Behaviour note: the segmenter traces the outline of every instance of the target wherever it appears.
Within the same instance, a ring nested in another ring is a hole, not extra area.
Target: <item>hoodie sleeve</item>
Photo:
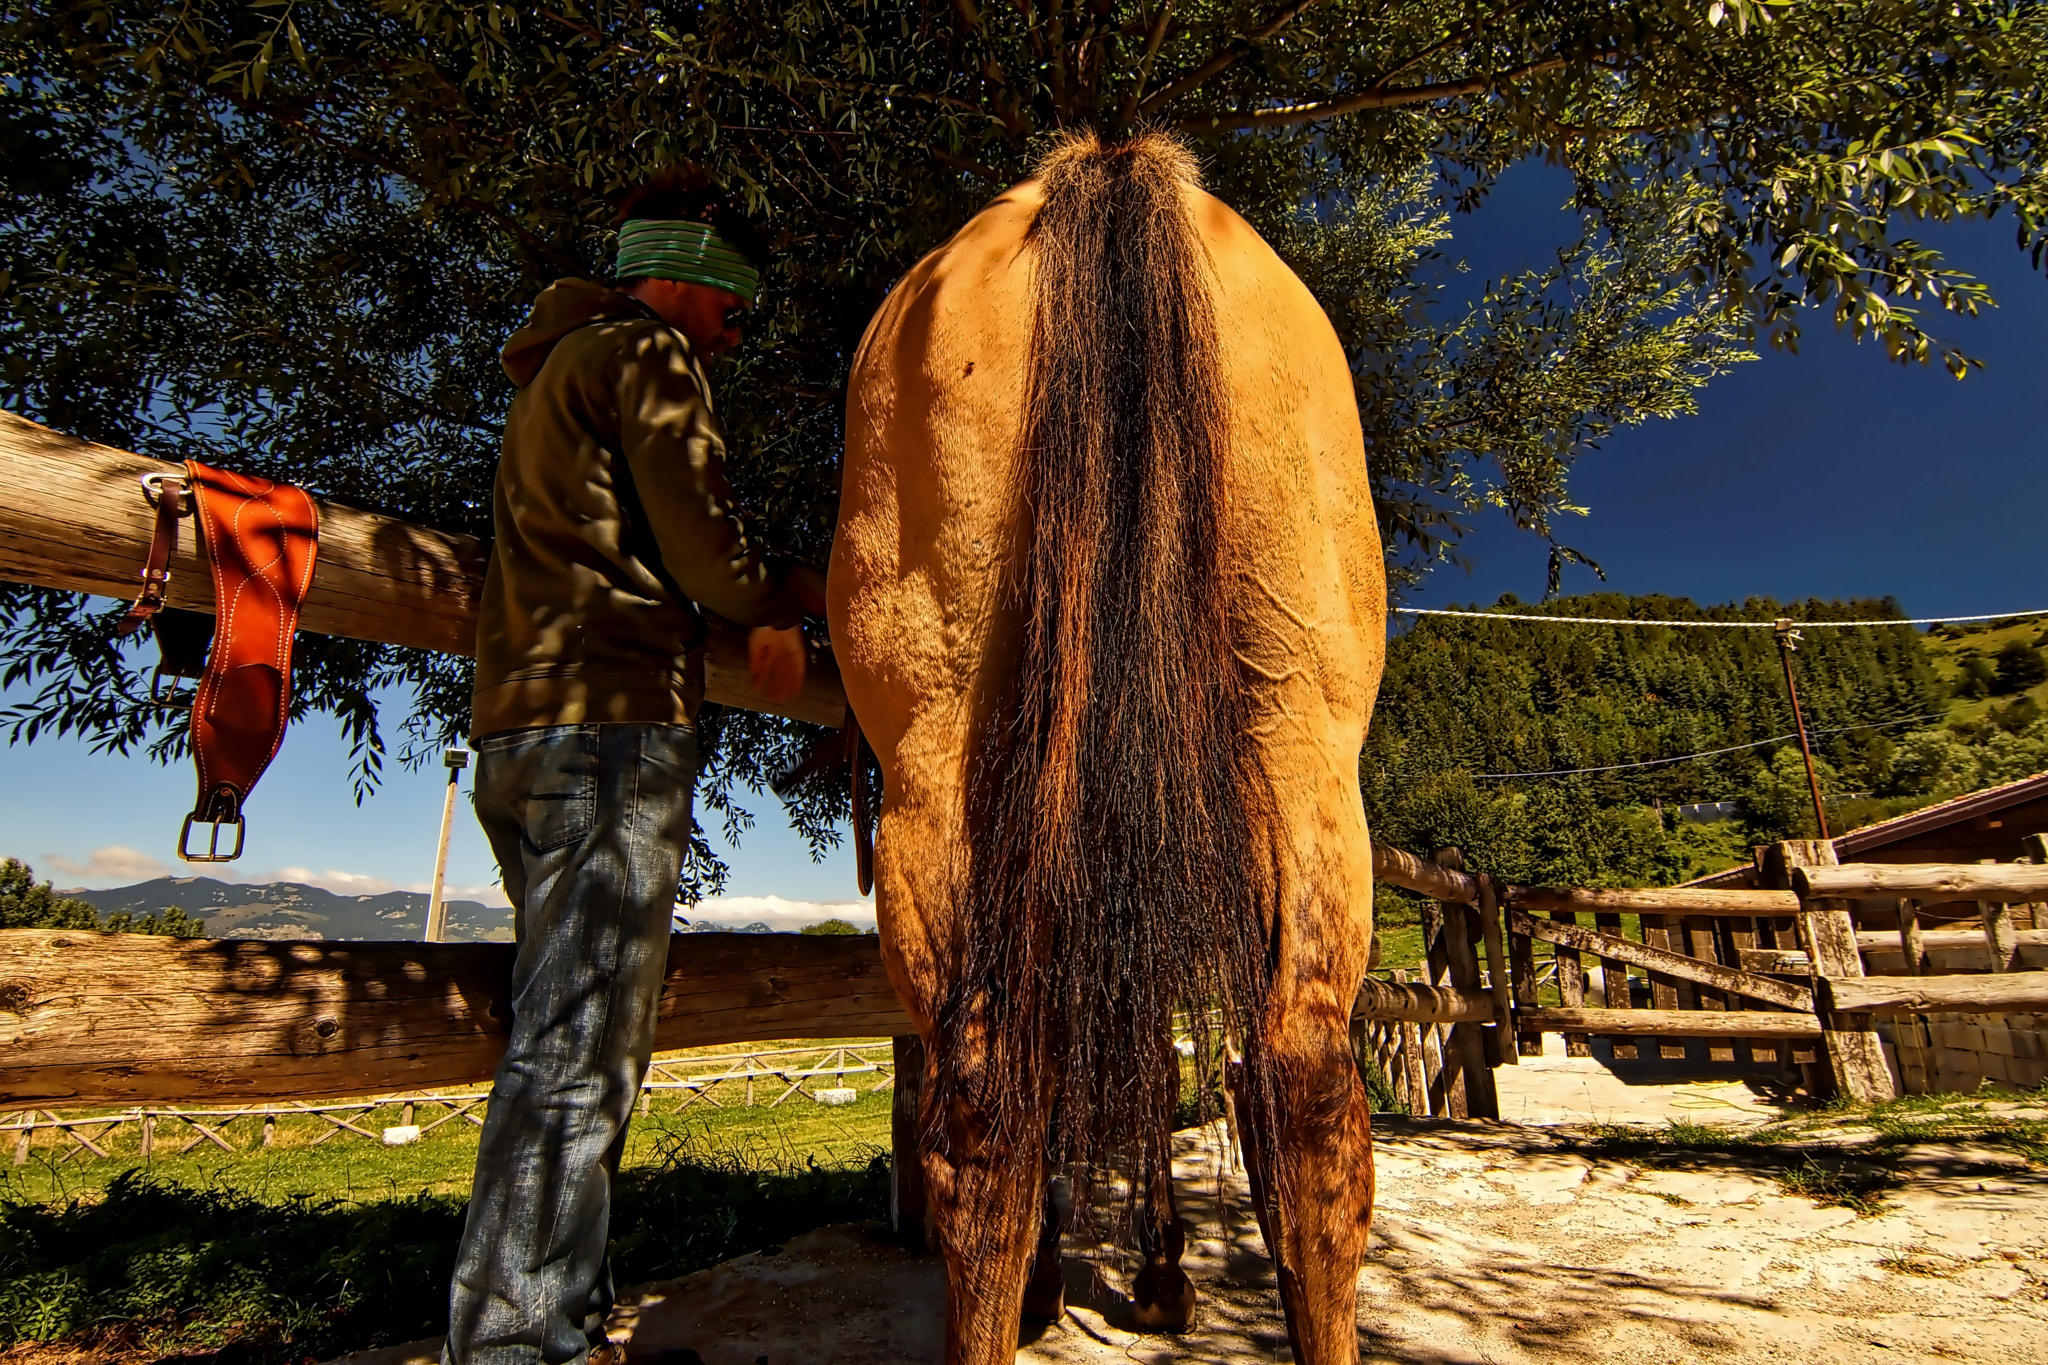
[[[723,440],[684,344],[666,327],[655,327],[638,337],[623,357],[617,392],[621,447],[666,571],[683,593],[707,609],[740,625],[788,627],[801,620],[801,608],[777,571],[747,535],[725,472]]]

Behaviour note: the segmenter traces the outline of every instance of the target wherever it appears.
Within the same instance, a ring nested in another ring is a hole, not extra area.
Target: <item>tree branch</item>
[[[1416,86],[1384,88],[1378,83],[1354,95],[1331,100],[1238,113],[1200,115],[1182,119],[1177,126],[1189,130],[1209,131],[1293,125],[1321,121],[1369,109],[1384,108],[1485,93],[1528,77],[1565,67],[1570,60],[1562,56],[1552,56],[1501,72]]]
[[[297,131],[328,148],[412,184],[416,188],[451,205],[482,216],[509,232],[530,250],[557,268],[579,276],[588,273],[589,264],[561,251],[493,204],[466,195],[438,196],[431,184],[393,159],[363,149],[301,117],[286,114],[263,104],[229,96],[230,101],[245,113],[257,114]]]
[[[739,82],[755,82],[771,86],[804,85],[874,98],[907,100],[932,104],[986,117],[986,111],[968,100],[941,93],[900,86],[880,86],[864,82],[843,80],[820,76],[792,68],[779,73],[768,73],[706,62],[690,63],[692,69]]]
[[[1136,112],[1141,117],[1234,65],[1258,43],[1272,36],[1318,0],[1291,0],[1272,15],[1258,28],[1233,40],[1215,52],[1200,67],[1141,100]]]
[[[1174,6],[1174,0],[1165,0],[1148,36],[1139,69],[1130,96],[1120,114],[1119,122],[1128,127],[1135,118],[1145,87],[1149,82],[1155,58],[1165,36]]]

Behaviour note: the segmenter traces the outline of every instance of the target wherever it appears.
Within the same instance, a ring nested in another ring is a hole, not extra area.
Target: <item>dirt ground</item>
[[[1772,1116],[1750,1087],[1731,1081],[1671,1086],[1588,1059],[1549,1057],[1501,1073],[1505,1124],[1387,1119],[1378,1129],[1375,1233],[1357,1297],[1363,1358],[1404,1365],[1499,1365],[1559,1361],[1637,1365],[1949,1361],[2048,1364],[2048,1172],[2008,1146],[1953,1141],[1893,1142],[1874,1160],[1876,1134],[1849,1126],[1787,1148],[1632,1142],[1596,1125],[1627,1121],[1756,1124]],[[940,1264],[901,1252],[870,1227],[822,1228],[780,1248],[628,1294],[612,1325],[634,1360],[711,1365],[875,1365],[939,1361]],[[1195,1226],[1186,1263],[1204,1294],[1194,1331],[1176,1338],[1126,1331],[1122,1256],[1106,1248],[1068,1245],[1068,1316],[1021,1349],[1017,1359],[1037,1365],[1288,1360],[1270,1266],[1220,1133],[1186,1134],[1178,1171],[1182,1216]],[[437,1355],[438,1342],[347,1358],[355,1365],[392,1365]]]

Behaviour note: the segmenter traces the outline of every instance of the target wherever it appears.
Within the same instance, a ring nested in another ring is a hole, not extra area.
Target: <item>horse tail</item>
[[[1208,256],[1189,210],[1198,168],[1178,140],[1155,134],[1107,145],[1084,133],[1064,139],[1039,165],[1044,200],[1030,238],[1036,257],[1034,320],[1014,486],[1024,530],[1008,572],[1006,608],[1021,625],[1019,665],[980,740],[968,816],[968,881],[962,892],[961,982],[939,1022],[968,1064],[948,1085],[973,1092],[939,1097],[938,1121],[956,1097],[1022,1142],[1050,1132],[1050,1159],[1099,1161],[1115,1152],[1156,1174],[1166,1171],[1182,1072],[1171,1034],[1174,1012],[1186,1009],[1199,1036],[1219,1003],[1240,1035],[1259,1026],[1271,976],[1271,849],[1257,849],[1264,780],[1250,738],[1232,608],[1225,488],[1230,425]]]

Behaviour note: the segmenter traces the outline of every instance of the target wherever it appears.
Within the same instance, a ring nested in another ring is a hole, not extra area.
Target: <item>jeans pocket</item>
[[[599,736],[595,726],[566,729],[548,738],[537,755],[525,801],[524,820],[526,839],[537,850],[544,853],[580,841],[589,834],[595,822],[599,768]]]

